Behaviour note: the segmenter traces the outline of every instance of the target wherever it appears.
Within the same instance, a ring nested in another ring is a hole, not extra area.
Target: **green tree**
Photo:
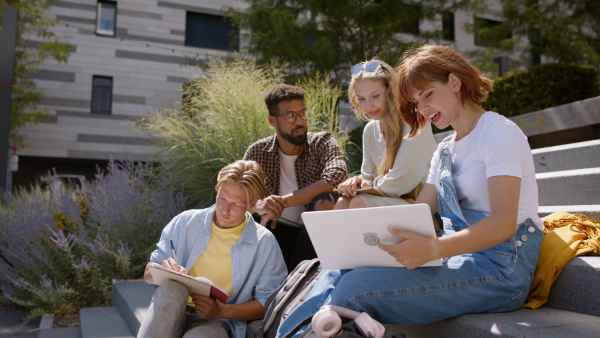
[[[549,57],[559,62],[593,65],[597,68],[600,66],[600,1],[594,0],[502,0],[504,25],[510,28],[516,38],[528,38],[527,51],[530,64],[534,65],[539,63],[541,55]]]
[[[441,39],[442,29],[425,32],[419,31],[419,21],[426,19],[441,20],[441,15],[444,10],[454,11],[461,8],[469,8],[483,1],[477,0],[425,0],[421,1],[393,0],[244,0],[250,5],[244,10],[229,9],[228,13],[234,25],[238,26],[249,43],[247,51],[262,63],[272,60],[289,63],[291,69],[298,74],[307,75],[318,71],[328,73],[335,79],[347,79],[348,70],[353,64],[377,56],[393,65],[407,47],[425,42],[431,39]],[[402,32],[410,33],[415,38],[408,40]]]
[[[30,75],[36,72],[39,65],[48,59],[53,59],[59,62],[66,62],[70,54],[71,45],[61,38],[57,38],[49,29],[58,22],[55,18],[49,17],[47,11],[56,0],[0,0],[0,24],[1,22],[4,5],[14,6],[18,8],[17,34],[15,55],[14,82],[12,89],[13,96],[10,122],[11,126],[10,139],[23,146],[22,138],[17,133],[18,129],[29,123],[37,122],[45,118],[48,114],[37,106],[43,94],[36,86]]]

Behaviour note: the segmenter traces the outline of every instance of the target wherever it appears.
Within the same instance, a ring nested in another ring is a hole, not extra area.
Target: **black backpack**
[[[280,323],[284,319],[301,303],[305,300],[323,271],[321,268],[319,260],[316,258],[311,260],[305,260],[299,263],[294,269],[286,278],[282,284],[267,300],[265,304],[266,311],[265,316],[260,327],[254,335],[255,338],[275,338]]]

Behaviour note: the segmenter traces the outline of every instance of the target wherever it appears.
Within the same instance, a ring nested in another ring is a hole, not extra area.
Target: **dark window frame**
[[[91,113],[98,114],[112,114],[113,88],[113,77],[105,76],[93,75],[92,82],[92,92],[91,105],[90,110],[91,108]],[[98,100],[102,100],[97,95],[97,88],[100,89],[104,88],[108,88],[108,109],[95,109],[98,105]],[[110,80],[110,86],[101,86],[96,84],[96,79],[106,79]]]
[[[115,37],[117,29],[117,1],[102,0],[98,0],[97,3],[96,11],[95,30],[95,34],[99,36]],[[112,31],[100,29],[101,9],[103,4],[108,5],[114,6],[114,16],[113,20],[114,24],[114,28]]]
[[[455,13],[450,11],[443,11],[442,14],[442,37],[444,40],[451,41],[455,41],[456,36],[455,35]]]
[[[209,49],[231,52],[239,48],[239,29],[226,21],[226,17],[221,15],[190,11],[186,11],[186,16],[184,40],[184,46]],[[212,32],[209,34],[203,34],[193,33],[203,30]],[[225,35],[222,32],[225,27],[229,28]],[[221,27],[210,27],[210,30],[208,27],[215,24]],[[225,45],[222,41],[226,41]]]

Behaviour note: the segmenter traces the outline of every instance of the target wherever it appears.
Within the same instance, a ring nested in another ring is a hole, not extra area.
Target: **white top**
[[[517,225],[529,218],[542,230],[543,224],[537,213],[539,205],[538,200],[538,191],[532,154],[526,137],[517,125],[505,117],[493,112],[488,111],[483,114],[472,131],[459,141],[455,141],[456,133],[453,134],[449,145],[451,150],[453,179],[459,202],[462,208],[480,211],[490,216],[490,209],[487,186],[487,178],[502,175],[517,177],[521,179],[521,185]],[[432,159],[427,183],[435,184],[438,169],[439,155],[442,142]]]
[[[279,150],[280,162],[280,188],[279,190],[280,196],[284,196],[298,190],[298,186],[295,174],[294,164],[298,156],[299,155],[287,155]],[[298,205],[300,206],[286,207],[280,216],[284,218],[298,223],[302,223],[301,214],[302,212],[307,211],[305,205]]]
[[[388,196],[399,197],[410,192],[427,177],[428,169],[431,158],[436,148],[436,143],[429,122],[425,127],[418,135],[411,139],[403,139],[395,159],[393,167],[387,174],[378,176],[378,167],[382,162],[385,151],[385,141],[380,128],[380,121],[376,120],[371,120],[365,127],[363,133],[363,160],[361,168],[361,174],[362,178],[370,182],[385,192]],[[410,132],[410,127],[404,123],[403,132],[403,137],[406,137]]]

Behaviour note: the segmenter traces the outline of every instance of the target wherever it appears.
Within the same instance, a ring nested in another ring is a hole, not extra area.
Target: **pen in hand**
[[[172,240],[170,240],[170,242],[173,258],[176,262],[178,262],[176,254],[176,251]]]

